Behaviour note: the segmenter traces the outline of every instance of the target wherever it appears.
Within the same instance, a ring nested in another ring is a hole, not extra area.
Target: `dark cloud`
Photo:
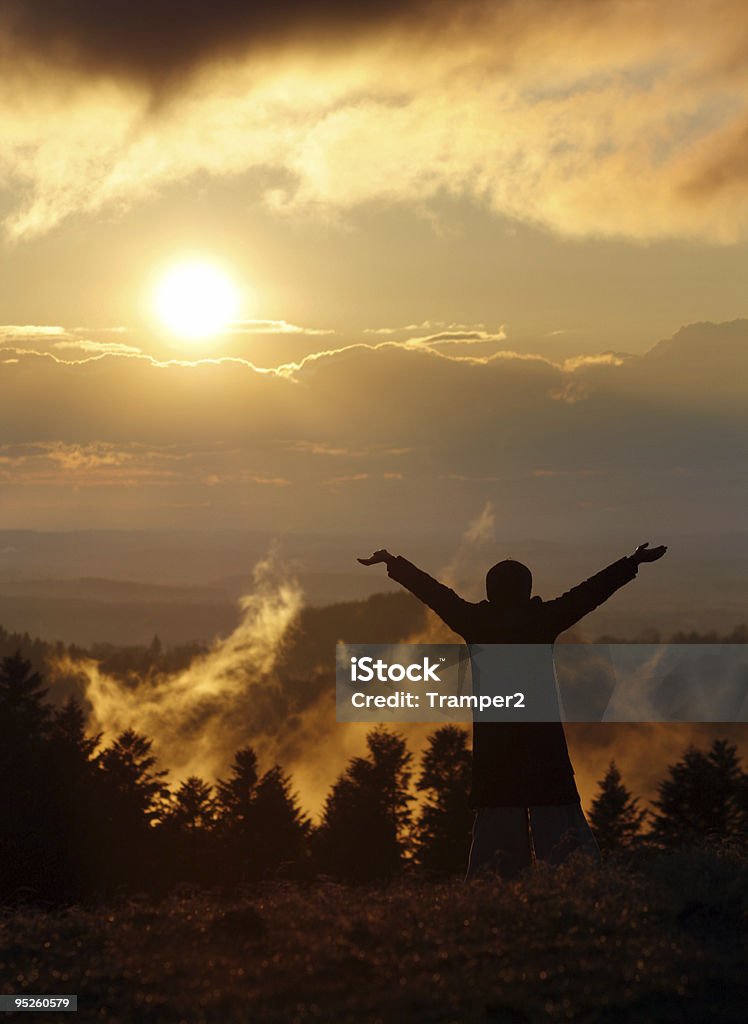
[[[128,77],[158,86],[189,72],[207,61],[235,58],[262,47],[292,42],[337,41],[391,26],[418,27],[427,19],[431,27],[454,16],[455,9],[476,8],[475,2],[448,4],[441,0],[378,0],[377,4],[353,3],[342,0],[278,0],[272,3],[247,0],[157,0],[146,3],[123,0],[58,0],[44,5],[32,0],[0,0],[0,27],[8,47],[49,63],[79,70]]]

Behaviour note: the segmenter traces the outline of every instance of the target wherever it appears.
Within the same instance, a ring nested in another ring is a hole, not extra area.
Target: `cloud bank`
[[[471,344],[429,345],[417,328],[413,339],[332,346],[294,363],[260,368],[240,358],[161,362],[139,351],[74,351],[58,348],[59,334],[39,335],[31,349],[13,341],[0,348],[0,482],[10,522],[40,525],[45,507],[61,517],[55,525],[103,523],[168,524],[177,513],[181,524],[201,521],[311,529],[329,525],[332,508],[336,522],[396,529],[398,522],[448,522],[490,502],[498,532],[601,529],[628,530],[637,515],[682,529],[737,529],[743,520],[748,321],[723,324],[694,324],[640,356],[613,354],[568,360],[562,364],[505,349],[503,334],[496,333],[490,353]]]
[[[52,5],[6,0],[0,4],[0,48],[7,66],[2,85],[0,178],[12,201],[5,228],[16,239],[48,231],[70,214],[116,212],[197,175],[242,180],[248,201],[264,203],[280,214],[301,211],[335,217],[371,202],[437,208],[444,196],[463,196],[495,213],[574,237],[687,238],[724,243],[744,239],[748,230],[748,177],[745,172],[748,70],[740,52],[748,31],[748,13],[741,0],[708,0],[704,3],[553,0],[359,5],[284,3],[276,6],[219,2],[207,8],[169,2],[141,5],[73,0]]]

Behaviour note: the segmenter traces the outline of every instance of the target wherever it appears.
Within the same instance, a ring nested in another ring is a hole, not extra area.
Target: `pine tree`
[[[216,813],[216,802],[211,785],[196,776],[190,776],[181,783],[171,798],[157,830],[157,851],[163,882],[169,886],[175,881],[204,885],[215,884],[221,870],[217,859],[218,843],[215,831]]]
[[[219,780],[217,787],[218,826],[222,845],[224,874],[236,881],[246,882],[280,872],[296,874],[304,870],[311,824],[300,809],[288,775],[277,764],[259,777],[257,756],[250,746],[236,752],[228,779]]]
[[[653,802],[656,809],[653,821],[653,834],[663,845],[672,846],[701,842],[707,839],[721,839],[739,835],[743,826],[743,806],[746,777],[742,770],[736,747],[725,740],[715,740],[707,753],[689,745],[680,761],[668,768],[669,775],[659,784],[659,798]]]
[[[181,830],[187,831],[208,830],[214,826],[216,814],[216,804],[211,785],[196,776],[190,776],[180,784],[173,796],[164,818],[171,825]]]
[[[32,664],[17,651],[14,655],[3,658],[0,664],[0,719],[3,723],[3,742],[6,747],[10,743],[18,750],[43,738],[46,733],[50,717],[50,708],[44,699],[47,693],[42,676],[34,670]]]
[[[408,847],[408,832],[411,818],[409,785],[411,756],[402,737],[383,728],[377,728],[367,735],[369,757],[354,757],[336,782],[326,800],[321,824],[315,836],[314,846],[319,870],[324,873],[359,881],[367,881],[389,876],[402,866]]]
[[[217,800],[219,817],[228,830],[235,830],[244,823],[249,821],[251,804],[258,778],[258,768],[256,752],[250,747],[246,747],[237,751],[230,769],[229,779],[217,781]]]
[[[99,769],[99,811],[96,885],[107,892],[125,886],[144,888],[169,879],[168,870],[160,879],[157,871],[159,832],[154,826],[164,815],[168,805],[169,791],[165,781],[166,771],[157,769],[151,740],[130,730],[126,730],[96,758]]]
[[[92,882],[98,873],[97,860],[100,856],[100,821],[106,804],[100,789],[100,772],[95,755],[100,736],[87,736],[85,715],[81,705],[71,697],[53,716],[45,756],[45,767],[51,798],[47,825],[50,837],[46,844],[47,856],[46,874],[56,899],[78,899],[91,894]],[[92,842],[92,831],[97,837]]]
[[[231,765],[229,778],[217,782],[217,828],[220,841],[222,875],[232,883],[249,881],[256,848],[256,840],[252,806],[259,773],[256,753],[250,746],[238,750]]]
[[[251,876],[260,877],[280,873],[295,874],[303,867],[311,823],[300,810],[296,796],[292,791],[290,779],[277,764],[260,778],[255,789],[251,809],[251,815],[254,832],[254,848],[250,871]]]
[[[605,776],[599,783],[599,791],[592,803],[589,816],[590,823],[602,852],[616,852],[631,847],[641,833],[642,826],[648,813],[638,806],[638,798],[633,798],[630,792],[624,785],[619,771],[614,761],[611,761]]]
[[[453,725],[445,725],[432,733],[422,757],[421,773],[415,787],[424,794],[424,803],[417,823],[415,856],[420,865],[433,872],[449,874],[464,871],[469,850],[472,814],[468,803],[471,772],[471,754],[468,748],[466,730]]]
[[[20,888],[47,898],[53,897],[57,835],[50,835],[49,823],[54,813],[54,777],[49,768],[48,743],[51,709],[44,699],[46,692],[41,675],[33,670],[32,664],[18,652],[0,661],[0,722],[3,728],[0,745],[0,895],[7,895]]]
[[[56,756],[67,761],[72,769],[84,770],[90,766],[101,735],[87,736],[86,731],[86,716],[79,702],[71,696],[60,709],[55,712],[50,730],[50,740],[56,751]]]
[[[169,790],[164,780],[169,772],[155,769],[156,759],[152,752],[152,741],[129,728],[119,735],[113,744],[99,755],[99,762],[120,813],[126,814],[131,820],[149,824],[159,818],[164,812]]]

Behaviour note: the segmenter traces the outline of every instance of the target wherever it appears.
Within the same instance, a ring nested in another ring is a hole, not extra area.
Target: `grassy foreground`
[[[576,863],[554,872],[538,868],[516,884],[404,881],[377,888],[352,888],[325,882],[302,886],[274,882],[237,897],[192,893],[157,903],[135,900],[101,909],[5,910],[0,917],[0,984],[4,993],[78,993],[80,1021],[145,1022],[307,1022],[496,1022],[500,1024],[547,1021],[743,1024],[748,992],[745,968],[745,926],[748,903],[748,863],[728,855],[693,853],[651,858],[636,869],[610,866],[598,870]],[[9,1015],[18,1020],[50,1019],[48,1014]]]

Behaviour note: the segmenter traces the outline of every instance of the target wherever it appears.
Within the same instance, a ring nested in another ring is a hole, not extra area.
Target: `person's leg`
[[[546,861],[555,865],[561,864],[572,854],[578,851],[583,851],[597,863],[601,862],[599,849],[579,803],[566,805],[530,807],[529,814],[533,848],[536,861]]]
[[[516,807],[500,807],[496,808],[480,808],[476,810],[472,833],[473,837],[469,859],[466,881],[484,872],[496,873],[507,879],[515,877],[525,868],[531,865],[531,853],[527,809]]]

